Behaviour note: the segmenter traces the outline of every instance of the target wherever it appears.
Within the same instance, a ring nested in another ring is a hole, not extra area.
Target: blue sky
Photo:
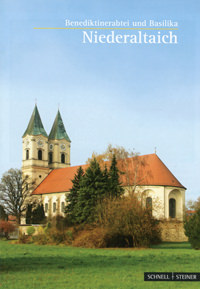
[[[0,4],[1,18],[1,61],[0,76],[1,94],[0,98],[1,110],[0,122],[1,136],[0,142],[1,160],[0,175],[11,167],[20,167],[22,155],[22,136],[25,130],[37,99],[37,104],[45,129],[49,133],[58,109],[59,104],[62,117],[68,134],[72,140],[71,153],[71,165],[83,164],[94,151],[101,153],[105,150],[108,144],[123,146],[127,149],[134,149],[142,154],[153,153],[156,146],[158,155],[173,173],[188,189],[186,195],[187,199],[196,199],[200,194],[199,182],[200,162],[200,115],[199,111],[200,105],[199,86],[200,72],[200,55],[199,50],[200,44],[199,21],[200,1],[196,0],[180,1],[176,0],[156,1],[141,0],[123,1],[76,1],[48,0],[38,1],[2,0]],[[158,21],[170,19],[179,23],[179,28],[177,32],[179,43],[176,45],[82,44],[82,30],[34,30],[33,27],[64,27],[65,19],[78,20],[90,19],[113,20],[133,20],[137,21],[153,19]]]

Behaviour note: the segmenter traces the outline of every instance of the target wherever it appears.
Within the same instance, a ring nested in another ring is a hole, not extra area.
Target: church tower
[[[70,144],[71,142],[68,135],[67,135],[60,113],[59,109],[57,113],[57,114],[50,133],[49,135],[48,142],[48,152],[49,168],[54,169],[60,168],[64,168],[70,166]]]
[[[43,126],[38,110],[36,104],[27,128],[23,136],[23,152],[22,171],[24,175],[29,175],[33,181],[35,181],[37,186],[46,176],[49,172],[48,161],[48,137],[46,132]]]

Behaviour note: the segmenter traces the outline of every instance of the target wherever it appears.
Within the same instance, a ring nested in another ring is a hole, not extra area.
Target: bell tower
[[[36,104],[26,130],[22,138],[23,140],[23,154],[22,167],[22,171],[24,175],[29,175],[33,181],[35,181],[37,186],[46,176],[49,172],[48,161],[48,137],[46,132],[43,126],[38,110]]]
[[[59,109],[57,113],[57,114],[50,133],[49,135],[48,142],[48,154],[49,168],[54,169],[60,168],[64,168],[70,166],[70,145],[71,141],[67,133],[66,132],[61,115]]]

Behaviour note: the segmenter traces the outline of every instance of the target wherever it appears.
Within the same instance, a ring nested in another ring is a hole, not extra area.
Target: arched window
[[[51,152],[49,152],[49,163],[50,165],[53,161],[53,153]]]
[[[38,160],[42,160],[42,150],[38,150]]]
[[[146,200],[146,207],[149,211],[152,215],[152,198],[151,197],[147,197]]]
[[[29,150],[26,150],[26,160],[30,159],[29,158]]]
[[[65,210],[65,202],[61,202],[61,212],[63,212],[64,214]]]
[[[53,205],[53,213],[57,212],[56,211],[56,202],[54,202]]]
[[[61,155],[61,163],[63,163],[64,165],[65,161],[65,154],[63,152]]]
[[[170,198],[169,201],[169,217],[174,218],[176,217],[176,200],[174,198]]]
[[[48,211],[48,203],[45,203],[45,213],[49,212]]]

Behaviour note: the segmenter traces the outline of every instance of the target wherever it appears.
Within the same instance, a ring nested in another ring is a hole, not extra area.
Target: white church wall
[[[146,198],[151,196],[152,200],[152,215],[158,219],[169,219],[169,199],[173,197],[176,201],[176,219],[183,220],[185,200],[185,189],[178,188],[174,187],[156,186],[141,186],[136,188],[136,193],[143,203],[146,207]],[[64,216],[63,207],[62,202],[66,207],[66,192],[57,193],[45,194],[42,195],[42,200],[45,210],[45,204],[49,203],[48,204],[48,211],[44,213],[47,216],[52,217],[58,214]],[[125,187],[125,195],[127,195],[130,188]]]
[[[138,186],[135,191],[135,192],[139,199],[141,199],[142,202],[145,207],[146,205],[146,198],[151,197],[152,199],[152,215],[157,218],[159,219],[163,219],[165,217],[164,200],[165,200],[164,195],[164,187],[162,186]],[[131,188],[129,187],[125,187],[125,195],[127,195],[131,190]]]
[[[65,207],[66,205],[66,200],[65,202],[66,197],[66,193],[65,192],[61,193],[63,192],[59,193],[43,194],[42,196],[42,200],[44,208],[45,210],[45,204],[48,204],[48,209],[49,210],[45,211],[45,216],[48,217],[53,217],[57,215],[63,215],[64,217],[64,212],[62,212],[62,202],[64,202]]]
[[[151,196],[152,200],[152,212],[153,216],[159,219],[169,219],[169,199],[173,197],[176,201],[176,219],[181,220],[183,220],[184,213],[185,199],[185,189],[181,188],[165,186],[138,186],[135,191],[135,192],[141,200],[143,200],[144,205],[146,205],[146,198]],[[125,187],[125,193],[126,195],[131,191],[131,187]]]
[[[183,220],[185,204],[185,189],[181,188],[171,187],[166,187],[165,190],[165,205],[166,203],[165,210],[165,216],[167,219],[170,218],[169,211],[169,201],[171,198],[175,199],[176,203],[176,211],[175,218],[179,220]]]

